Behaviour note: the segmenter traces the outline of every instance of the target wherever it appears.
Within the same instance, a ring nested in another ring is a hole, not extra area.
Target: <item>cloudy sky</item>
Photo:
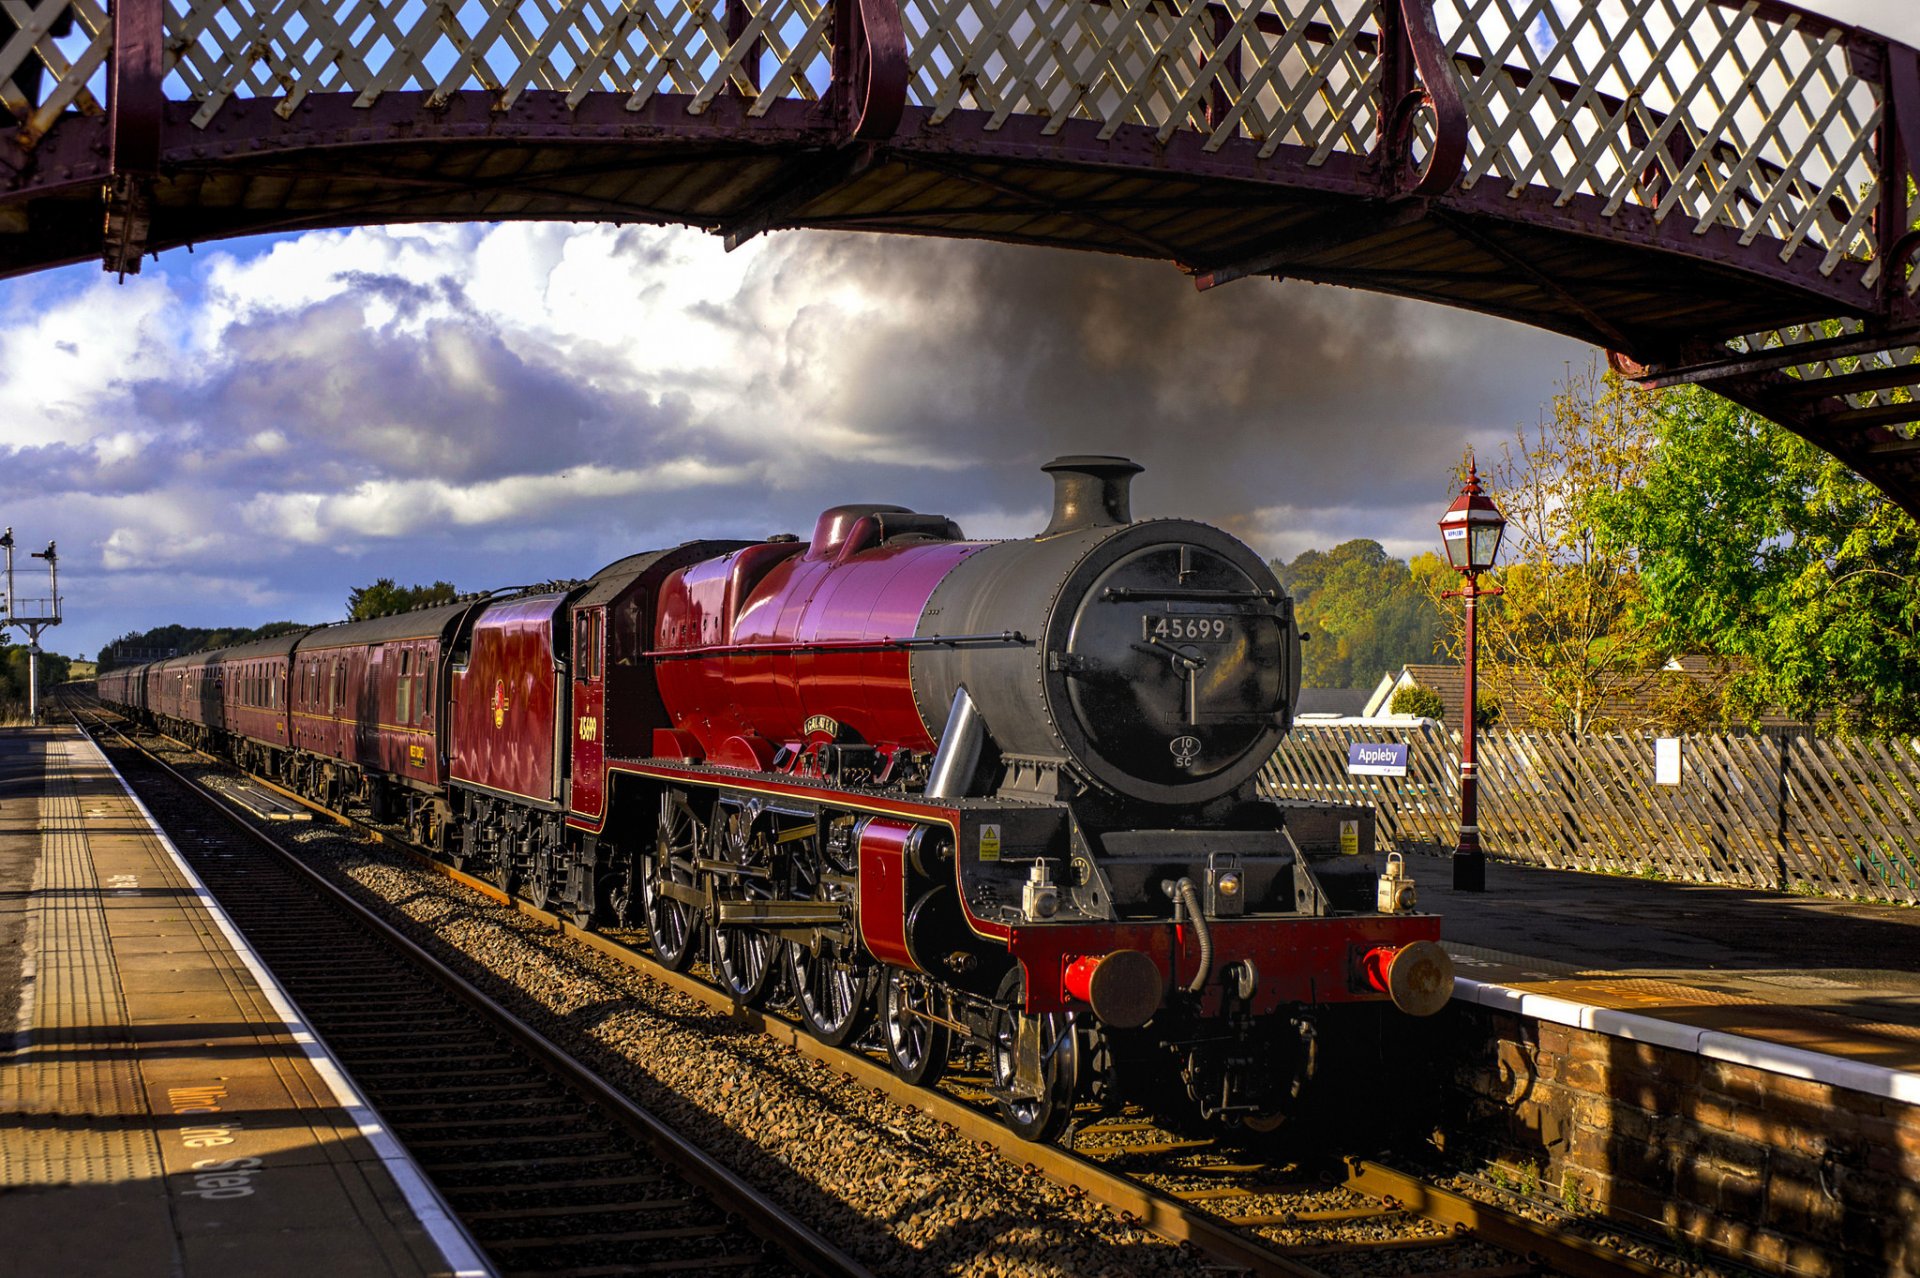
[[[1272,556],[1366,535],[1404,556],[1430,548],[1452,461],[1468,443],[1491,449],[1536,415],[1567,367],[1595,353],[1568,340],[1442,308],[1324,287],[1248,280],[1201,296],[1173,267],[1037,249],[810,232],[769,235],[732,254],[696,231],[552,224],[383,228],[242,240],[168,256],[120,284],[88,265],[0,283],[0,514],[26,547],[58,537],[68,620],[48,646],[90,656],[114,635],[168,622],[209,625],[338,618],[349,589],[381,575],[473,589],[590,573],[619,555],[696,536],[807,533],[822,506],[849,500],[890,501],[955,517],[971,535],[1025,535],[1043,524],[1049,488],[1037,466],[1062,451],[1124,452],[1149,468],[1136,485],[1136,514],[1188,514],[1226,525]],[[1830,12],[1920,40],[1910,0],[1828,0]]]

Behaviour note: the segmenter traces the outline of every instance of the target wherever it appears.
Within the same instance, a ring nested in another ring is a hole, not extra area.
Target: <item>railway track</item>
[[[838,1072],[842,1077],[994,1150],[1007,1161],[1093,1199],[1117,1216],[1205,1255],[1210,1268],[1314,1278],[1381,1272],[1464,1278],[1514,1278],[1519,1275],[1595,1275],[1703,1272],[1644,1239],[1626,1240],[1633,1252],[1558,1221],[1531,1218],[1377,1162],[1351,1157],[1308,1171],[1214,1140],[1189,1140],[1135,1117],[1107,1118],[1074,1129],[1070,1147],[1035,1145],[1013,1135],[992,1114],[982,1079],[960,1071],[934,1092],[902,1083],[872,1052],[826,1046],[781,1014],[734,1004],[726,994],[694,975],[670,972],[640,951],[640,935],[587,931],[434,859],[390,830],[280,790],[371,841],[396,849],[412,863],[536,920],[560,936],[576,941]]]
[[[606,1276],[698,1269],[757,1275],[868,1273],[860,1263],[580,1064],[530,1026],[185,777],[145,750],[119,749],[116,764],[197,874],[409,1152],[501,1274]]]

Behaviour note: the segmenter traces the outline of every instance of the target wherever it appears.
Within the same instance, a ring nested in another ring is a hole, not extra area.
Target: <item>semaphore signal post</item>
[[[6,557],[6,590],[0,626],[25,629],[29,637],[29,717],[32,722],[38,723],[37,659],[41,652],[40,636],[42,629],[61,623],[57,576],[57,543],[50,540],[45,551],[31,552],[31,557],[47,561],[50,577],[49,593],[45,597],[22,599],[15,589],[14,548],[13,530],[9,526],[0,538],[0,548],[4,548]]]

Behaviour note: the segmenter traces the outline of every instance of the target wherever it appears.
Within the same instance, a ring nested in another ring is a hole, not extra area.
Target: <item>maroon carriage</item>
[[[292,655],[305,631],[299,630],[210,654],[219,670],[225,731],[234,739],[231,748],[242,765],[271,776],[283,773],[292,741],[289,701],[289,675]]]
[[[446,719],[439,702],[447,687],[447,668],[456,638],[482,603],[475,597],[457,602],[315,630],[302,637],[289,662],[291,733],[297,751],[290,780],[303,791],[321,797],[364,796],[377,819],[402,820],[430,841],[437,838],[442,810],[435,805],[445,780],[445,753],[439,737]]]

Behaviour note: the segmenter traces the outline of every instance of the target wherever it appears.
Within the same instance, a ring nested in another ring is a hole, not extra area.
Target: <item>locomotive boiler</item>
[[[683,567],[662,583],[652,661],[669,727],[656,734],[655,756],[680,759],[660,845],[643,863],[641,893],[654,934],[683,938],[711,926],[722,975],[742,998],[756,997],[782,947],[808,1023],[830,1037],[850,1035],[868,983],[878,983],[883,1039],[903,1075],[927,1077],[958,1042],[985,1044],[1010,1123],[1034,1136],[1051,1132],[1084,1085],[1111,1097],[1161,1090],[1170,1072],[1201,1114],[1273,1122],[1295,1100],[1314,1065],[1314,1007],[1393,996],[1410,1012],[1433,1011],[1452,985],[1432,916],[1380,912],[1370,809],[1269,803],[1252,783],[1290,724],[1299,685],[1300,634],[1287,596],[1267,565],[1238,539],[1192,520],[1132,520],[1128,486],[1140,467],[1115,457],[1057,459],[1052,519],[1036,538],[969,542],[948,519],[886,506],[842,506],[823,513],[809,541],[769,541]],[[784,786],[710,780],[714,768],[787,779]],[[704,871],[690,849],[704,841],[723,853],[725,872]],[[733,919],[763,924],[728,937]]]
[[[440,852],[588,925],[642,929],[658,960],[678,970],[704,957],[715,980],[746,1004],[787,997],[813,1034],[843,1044],[870,1032],[903,1078],[927,1084],[961,1051],[983,1055],[1006,1122],[1032,1139],[1051,1137],[1082,1102],[1169,1101],[1208,1120],[1274,1125],[1311,1086],[1324,1019],[1339,1005],[1388,1004],[1415,1016],[1438,1010],[1453,984],[1438,925],[1377,862],[1371,808],[1270,801],[1255,779],[1290,725],[1298,695],[1301,635],[1288,597],[1265,562],[1235,537],[1190,519],[1132,519],[1129,484],[1141,468],[1120,457],[1056,459],[1051,520],[1034,538],[970,541],[950,519],[887,505],[842,505],[822,513],[810,537],[697,543],[620,560],[591,579],[455,605],[411,641],[411,710],[441,757],[408,782],[409,824]],[[330,794],[391,795],[389,765],[340,757],[327,761]],[[361,641],[350,625],[296,639],[337,651]],[[328,701],[379,721],[381,690]],[[366,658],[361,667],[400,670],[402,657]],[[425,777],[444,777],[427,811]]]

